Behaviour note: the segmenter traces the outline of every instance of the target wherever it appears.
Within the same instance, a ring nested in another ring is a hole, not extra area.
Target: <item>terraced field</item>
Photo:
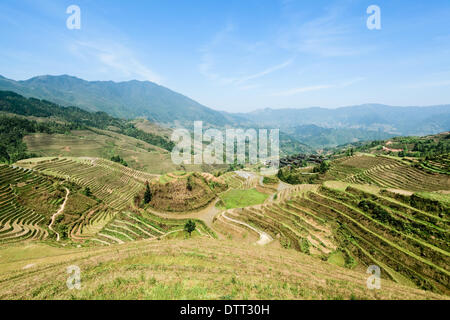
[[[55,158],[48,160],[39,161],[39,158],[32,161],[20,161],[17,165],[30,168],[48,175],[68,180],[82,187],[89,187],[93,194],[104,202],[108,204],[108,207],[118,210],[125,209],[132,200],[135,195],[144,187],[144,183],[156,177],[156,175],[134,170],[106,160],[95,158]]]
[[[329,181],[319,187],[298,186],[285,191],[285,195],[275,202],[246,208],[229,210],[215,220],[216,227],[222,231],[228,229],[230,235],[239,236],[253,234],[254,238],[258,236],[253,229],[263,231],[283,246],[327,260],[349,268],[363,269],[372,264],[380,266],[384,277],[403,284],[448,294],[450,290],[450,207],[446,203],[401,190],[384,189],[374,186]]]
[[[221,176],[221,177],[230,188],[237,189],[243,189],[244,187],[245,179],[241,177],[234,172],[229,172],[225,174]]]
[[[337,268],[345,268],[357,273],[365,273],[369,265],[379,265],[384,281],[393,281],[412,290],[423,289],[445,295],[450,295],[450,204],[448,175],[421,169],[408,162],[389,157],[359,155],[334,160],[329,171],[315,184],[290,185],[281,182],[257,201],[251,202],[252,192],[259,195],[258,188],[265,188],[260,175],[245,171],[229,172],[217,178],[207,173],[174,172],[159,176],[137,171],[109,161],[95,158],[41,158],[19,162],[16,168],[5,166],[0,167],[1,186],[0,191],[0,242],[53,239],[56,234],[48,229],[51,215],[58,211],[65,195],[64,186],[71,188],[65,212],[55,226],[67,225],[67,237],[62,242],[87,246],[126,246],[128,242],[154,241],[166,245],[169,239],[190,239],[183,228],[190,217],[195,217],[196,228],[191,237],[206,245],[217,238],[235,247],[239,245],[251,246],[257,250],[276,250],[282,255],[291,252]],[[156,185],[178,192],[156,195],[157,199],[175,203],[173,199],[179,192],[186,192],[187,179],[196,184],[191,194],[187,193],[187,199],[201,197],[208,205],[199,211],[174,212],[136,205],[135,197],[144,190],[147,180],[157,193]],[[228,195],[237,205],[229,204],[228,209],[214,206],[219,196],[226,200]],[[81,193],[88,187],[93,195],[88,197]],[[196,188],[205,187],[206,192]]]
[[[435,173],[419,169],[406,162],[387,157],[379,156],[357,155],[358,156],[347,157],[334,162],[328,174],[328,177],[335,180],[341,180],[352,183],[369,184],[387,188],[397,188],[414,191],[425,191],[446,190],[450,190],[450,176],[445,174]]]
[[[106,160],[91,158],[43,158],[19,162],[19,165],[31,169],[17,169],[23,171],[32,170],[48,176],[69,181],[82,188],[89,188],[98,203],[88,207],[80,213],[75,221],[68,223],[68,237],[73,241],[80,243],[91,243],[107,245],[114,244],[121,244],[125,242],[148,238],[153,239],[160,239],[164,237],[184,236],[183,227],[187,220],[179,220],[163,219],[148,213],[144,210],[139,210],[133,207],[133,198],[143,190],[145,182],[158,177],[147,173],[140,172]],[[210,237],[215,237],[214,233],[205,226],[201,221],[197,221],[197,227],[194,234]]]
[[[58,210],[58,193],[52,180],[28,170],[4,165],[0,165],[0,243],[8,243],[27,240],[42,240],[49,237],[49,231],[47,227],[50,215]]]
[[[440,173],[449,175],[450,173],[450,155],[447,154],[445,155],[438,156],[431,160],[426,160],[421,163],[420,166],[427,171],[429,171],[432,173]]]

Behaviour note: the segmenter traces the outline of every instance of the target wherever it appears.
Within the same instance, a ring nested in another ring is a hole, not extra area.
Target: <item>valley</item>
[[[2,201],[0,241],[0,256],[5,257],[5,252],[30,248],[20,261],[0,262],[1,297],[65,298],[68,293],[53,279],[28,296],[20,288],[20,279],[26,277],[30,283],[44,280],[46,274],[65,261],[77,261],[86,273],[85,288],[71,297],[80,298],[98,297],[109,298],[219,298],[229,294],[234,298],[397,298],[430,297],[434,294],[449,294],[449,222],[448,175],[429,173],[398,160],[377,156],[358,154],[332,161],[328,172],[315,184],[285,185],[265,185],[255,171],[229,172],[217,178],[210,174],[175,172],[162,176],[135,170],[107,160],[89,157],[53,157],[22,160],[12,166],[2,165]],[[364,277],[367,266],[376,263],[381,269],[384,290],[378,292],[365,289]],[[270,260],[273,255],[284,263],[272,265],[270,275],[281,274],[283,287],[269,285],[273,280],[260,278],[265,272],[257,261],[263,257]],[[214,268],[226,268],[233,256],[246,267],[233,269],[230,277],[222,270],[220,280],[224,289],[218,289],[208,277],[212,276]],[[154,197],[147,206],[135,199],[143,190],[147,180]],[[305,263],[321,278],[325,275],[325,287],[305,278]],[[177,268],[182,266],[192,280],[176,282]],[[112,274],[100,282],[91,276],[105,268]],[[188,220],[196,221],[195,231],[189,236],[183,228]],[[126,295],[121,294],[121,289],[138,284],[141,291],[131,291]],[[60,253],[41,256],[39,251],[47,246]],[[147,287],[150,269],[155,286]],[[269,293],[258,285],[279,288]],[[304,266],[290,271],[290,263]],[[165,267],[158,272],[152,268],[158,264]],[[191,192],[187,188],[188,176],[193,186]],[[254,282],[255,288],[243,289]],[[209,270],[198,274],[192,270]],[[158,197],[164,197],[162,208]],[[38,206],[33,199],[41,199]],[[416,184],[421,179],[427,183]]]
[[[315,149],[283,134],[281,146],[285,150],[280,169],[269,168],[269,163],[208,165],[174,164],[171,159],[171,128],[142,118],[130,120],[113,117],[101,112],[90,112],[74,107],[63,107],[47,101],[23,97],[12,92],[0,92],[0,153],[0,299],[448,299],[450,295],[450,208],[449,133],[410,137],[397,136],[379,140],[353,142],[333,147],[326,143]],[[82,290],[67,290],[65,267],[77,265],[82,271]],[[369,289],[366,284],[368,266],[380,267],[382,286],[379,290]]]

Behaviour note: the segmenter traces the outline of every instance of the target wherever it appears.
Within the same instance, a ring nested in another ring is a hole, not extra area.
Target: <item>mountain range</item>
[[[21,81],[16,81],[0,76],[0,90],[10,90],[25,96],[39,98],[65,106],[76,106],[89,111],[103,111],[113,116],[130,119],[140,117],[171,127],[180,126],[191,127],[194,120],[201,120],[207,125],[221,128],[232,127],[278,128],[283,132],[298,140],[315,148],[335,146],[343,143],[375,139],[382,139],[397,135],[426,135],[450,130],[450,105],[422,107],[415,106],[407,107],[397,107],[378,104],[369,104],[331,109],[316,107],[301,109],[276,109],[268,108],[246,113],[230,113],[213,110],[181,94],[151,82],[134,80],[125,82],[101,81],[87,81],[69,75],[55,76],[44,75]]]

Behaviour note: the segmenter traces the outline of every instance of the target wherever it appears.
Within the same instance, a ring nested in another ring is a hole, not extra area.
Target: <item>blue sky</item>
[[[233,112],[243,112],[263,108],[300,108],[313,106],[334,107],[367,103],[381,103],[395,105],[429,105],[450,103],[450,0],[421,1],[381,0],[308,1],[303,0],[205,0],[145,0],[139,1],[95,0],[1,0],[0,5],[0,74],[20,81],[41,74],[69,74],[88,80],[150,80],[186,95],[211,108]],[[73,3],[81,8],[81,30],[66,29],[66,8]],[[366,25],[367,16],[366,10],[369,5],[378,5],[381,10],[381,30],[369,30]]]

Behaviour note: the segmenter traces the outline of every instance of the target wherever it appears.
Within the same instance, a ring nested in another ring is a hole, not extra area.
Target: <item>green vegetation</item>
[[[224,204],[227,209],[234,208],[240,208],[244,207],[263,203],[267,199],[268,195],[259,192],[255,189],[251,189],[243,190],[234,189],[226,192],[220,195],[220,197]]]
[[[150,188],[148,181],[147,181],[145,185],[146,185],[146,187],[144,195],[144,203],[146,204],[150,203],[150,202],[152,198],[152,196]]]
[[[274,184],[278,183],[278,179],[275,177],[264,176],[263,179],[263,184]]]
[[[0,92],[0,161],[7,164],[0,164],[0,256],[10,262],[0,264],[0,298],[20,297],[31,298],[78,298],[109,297],[244,298],[299,297],[316,298],[440,297],[433,293],[449,295],[450,267],[450,195],[448,133],[423,138],[399,137],[384,141],[348,145],[332,155],[314,155],[309,158],[292,157],[293,162],[284,162],[276,177],[257,174],[258,166],[245,167],[238,164],[213,168],[214,174],[203,172],[212,167],[199,166],[194,170],[186,165],[161,167],[161,175],[135,170],[137,166],[148,167],[147,157],[154,156],[150,162],[163,166],[168,159],[170,146],[167,135],[159,135],[156,128],[144,132],[144,123],[113,118],[103,113],[90,113],[77,108],[64,108],[45,101],[24,98],[12,93]],[[82,262],[86,288],[74,294],[62,290],[50,273],[66,263]],[[368,292],[364,287],[367,265],[381,266],[384,292]],[[268,277],[257,279],[236,269],[241,264]],[[48,157],[37,158],[27,151],[45,150],[46,145],[53,145]],[[48,255],[41,256],[42,245],[31,241],[41,241],[66,251],[50,249]],[[24,241],[32,247],[38,245],[39,250],[31,253],[27,246],[23,252],[15,251]],[[49,279],[31,291],[24,288],[38,280]],[[24,271],[24,260],[28,269],[35,263],[39,265],[32,272]],[[176,284],[172,279],[181,277],[191,280]],[[231,272],[230,278],[217,279],[217,275]],[[73,150],[84,157],[70,157]],[[225,254],[224,248],[233,248],[233,253]],[[113,246],[99,251],[96,246]],[[359,276],[362,280],[360,284],[353,283]]]
[[[122,158],[118,155],[111,157],[111,159],[110,160],[114,162],[119,163],[127,167],[128,167],[128,163]]]
[[[366,285],[366,273],[341,268],[337,271],[335,266],[324,261],[288,250],[266,247],[253,246],[235,241],[214,241],[196,237],[182,240],[158,241],[145,240],[106,248],[87,248],[79,249],[57,248],[39,244],[0,248],[0,254],[6,263],[0,266],[0,277],[2,281],[0,292],[0,299],[200,299],[325,299],[444,299],[444,296],[403,286],[384,279],[382,285],[383,290],[367,290]],[[67,274],[63,267],[77,264],[82,270],[82,290],[67,290]],[[13,271],[22,269],[26,260],[33,264],[40,261],[27,272],[17,273]]]
[[[91,187],[85,187],[83,193],[85,196],[90,197],[92,196],[92,192],[90,188]]]
[[[111,127],[116,128],[117,132],[141,140],[150,144],[155,145],[167,150],[171,150],[175,144],[164,136],[160,136],[152,133],[145,132],[136,128],[133,123],[120,119],[114,118],[103,112],[88,112],[76,107],[62,107],[47,101],[33,98],[25,98],[13,92],[5,91],[0,91],[0,111],[17,114],[23,116],[30,116],[42,118],[49,120],[56,119],[65,123],[62,127],[67,130],[84,129],[91,127],[105,130]],[[47,132],[45,131],[27,131],[30,132]],[[57,126],[52,122],[51,127]]]
[[[61,124],[53,121],[44,123],[29,120],[16,117],[4,116],[0,115],[0,163],[13,163],[19,160],[37,156],[34,154],[27,153],[27,147],[22,140],[26,134],[38,132],[47,133],[65,133],[73,129],[77,126]]]
[[[190,220],[187,222],[186,223],[184,227],[184,230],[189,233],[190,237],[192,233],[194,230],[195,232],[196,226],[196,225],[194,221]]]
[[[194,186],[194,184],[193,179],[191,175],[189,175],[187,179],[187,185],[186,183],[187,189],[187,190],[192,191]]]
[[[311,184],[315,182],[319,177],[319,173],[317,172],[306,172],[301,169],[297,168],[293,168],[288,166],[289,167],[280,168],[277,174],[277,176],[280,180],[290,184]]]
[[[321,174],[325,174],[329,169],[329,163],[326,161],[322,161],[319,166],[314,167],[313,172],[317,172]]]

